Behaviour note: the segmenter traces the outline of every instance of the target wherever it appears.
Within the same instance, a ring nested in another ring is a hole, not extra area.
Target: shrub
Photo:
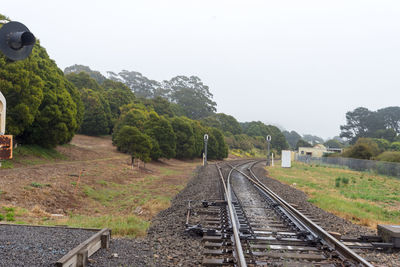
[[[13,212],[8,212],[6,215],[6,220],[9,221],[15,221],[14,214]]]
[[[390,149],[391,150],[396,151],[400,151],[400,142],[393,142],[392,144],[391,142]]]
[[[400,162],[400,151],[386,151],[379,155],[376,159],[380,161],[395,162]]]
[[[0,214],[0,221],[4,220],[4,215]]]
[[[335,179],[335,185],[336,187],[340,187],[340,184],[341,178],[339,177]]]
[[[344,184],[348,184],[349,182],[349,178],[345,177],[342,177],[341,180],[343,183]]]

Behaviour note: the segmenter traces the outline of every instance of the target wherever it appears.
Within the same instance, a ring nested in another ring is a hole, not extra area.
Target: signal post
[[[0,20],[0,37],[0,51],[6,56],[9,61],[14,61],[23,60],[31,54],[34,45],[36,41],[35,37],[24,24],[14,21]],[[6,117],[6,99],[0,91],[0,160],[11,159],[12,157],[13,139],[12,135],[5,135]]]

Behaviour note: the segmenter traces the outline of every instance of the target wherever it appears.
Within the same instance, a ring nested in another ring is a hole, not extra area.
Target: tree
[[[155,95],[155,91],[160,87],[160,83],[154,80],[151,80],[141,74],[141,73],[133,71],[123,70],[117,74],[113,72],[107,72],[109,79],[120,82],[122,82],[128,86],[138,97],[147,98],[153,98]]]
[[[393,142],[396,138],[397,135],[394,129],[390,128],[386,129],[381,129],[374,131],[376,132],[370,133],[367,135],[374,138],[384,139],[390,141],[388,142]]]
[[[135,127],[139,129],[140,131],[144,131],[144,125],[148,118],[148,114],[146,111],[139,108],[135,105],[134,104],[130,104],[121,107],[121,114],[119,118],[115,124],[114,128],[113,141],[115,136],[115,135],[122,127],[126,125]]]
[[[165,91],[169,92],[169,97],[172,102],[177,104],[182,107],[184,111],[186,116],[192,119],[200,119],[208,116],[212,114],[216,111],[216,103],[212,100],[213,96],[209,90],[209,87],[203,84],[199,78],[195,76],[185,77],[187,76],[177,76],[168,81],[164,81],[163,86]]]
[[[110,104],[107,99],[108,98],[112,99],[114,112],[117,112],[117,106],[122,103],[118,103],[118,93],[115,93],[116,97],[114,98],[112,94],[113,90],[117,91],[119,89],[112,89],[120,87],[123,85],[113,84],[109,82],[105,84],[111,88],[107,93],[105,90],[98,82],[90,77],[88,73],[84,72],[81,72],[77,74],[72,72],[65,77],[78,88],[84,105],[84,115],[82,124],[80,128],[79,132],[84,134],[93,135],[110,134],[114,123],[118,115],[112,115]],[[129,96],[125,95],[126,99],[130,100]]]
[[[252,121],[254,122],[241,123],[244,133],[252,137],[261,136],[265,139],[266,139],[267,135],[271,135],[271,144],[272,148],[276,149],[278,153],[280,153],[282,149],[283,150],[288,148],[289,146],[284,135],[282,133],[278,128],[272,125],[266,125],[263,123],[259,121]]]
[[[190,121],[193,130],[194,140],[194,148],[192,156],[193,158],[198,157],[202,157],[202,152],[204,148],[204,134],[206,133],[206,129],[201,125],[199,121],[193,120]]]
[[[390,150],[395,151],[400,151],[400,142],[394,142],[390,144]]]
[[[104,88],[94,79],[90,77],[88,73],[84,72],[79,72],[81,73],[70,73],[65,76],[68,80],[72,83],[80,90],[84,88],[93,90],[97,92],[104,92]]]
[[[120,130],[116,135],[115,141],[116,147],[117,145],[118,150],[123,152],[128,153],[132,156],[132,166],[134,162],[134,158],[138,158],[147,163],[150,159],[151,143],[151,138],[137,129],[136,127],[125,125]]]
[[[232,116],[222,113],[217,113],[202,119],[201,121],[205,126],[210,127],[214,127],[219,129],[225,133],[228,132],[232,133],[233,135],[240,134],[241,134],[242,130],[240,125],[238,121]]]
[[[340,126],[341,132],[340,137],[344,137],[354,144],[358,138],[363,137],[372,137],[373,133],[381,129],[385,129],[384,122],[380,119],[378,114],[367,109],[368,108],[358,107],[354,111],[350,111],[346,113],[346,125]]]
[[[356,158],[361,159],[371,159],[371,158],[376,156],[382,152],[379,148],[378,144],[371,138],[359,138],[356,143],[344,151],[343,155],[346,157]]]
[[[163,117],[158,116],[158,114],[154,112],[149,113],[149,118],[144,124],[145,133],[156,141],[157,145],[156,144],[156,149],[153,147],[154,152],[152,158],[152,159],[156,160],[160,157],[169,158],[175,157],[176,153],[176,137],[173,129],[169,121]]]
[[[120,108],[124,105],[135,102],[135,95],[127,86],[120,82],[116,82],[108,79],[103,82],[102,86],[105,90],[104,95],[110,106],[111,116],[114,121],[119,117],[121,113]]]
[[[184,117],[174,117],[171,122],[174,132],[176,136],[176,158],[192,158],[195,153],[195,139],[193,129],[188,119]]]
[[[14,135],[18,142],[25,143],[37,144],[42,146],[51,147],[69,142],[79,127],[79,123],[82,115],[80,107],[81,103],[75,89],[64,77],[63,73],[57,66],[54,61],[50,59],[45,49],[37,42],[34,47],[31,55],[26,60],[11,63],[7,61],[3,55],[0,55],[0,84],[1,90],[7,100],[7,133]]]
[[[300,134],[299,134],[295,131],[287,132],[289,131],[283,131],[282,133],[285,137],[290,147],[293,149],[295,148],[298,141],[302,138]]]
[[[82,72],[84,72],[88,74],[92,79],[96,80],[97,83],[102,84],[106,79],[106,77],[102,75],[99,71],[96,71],[92,70],[87,66],[77,64],[64,68],[64,73],[65,75],[73,73],[78,74]]]
[[[325,146],[329,148],[342,148],[345,146],[342,143],[335,139],[331,139],[327,141],[324,143],[324,147]]]
[[[302,139],[308,142],[313,145],[318,144],[323,144],[324,142],[324,140],[320,137],[314,135],[306,134],[304,135],[303,135]]]
[[[175,115],[179,116],[182,114],[175,114],[174,109],[172,106],[172,104],[166,99],[158,96],[153,99],[144,99],[143,102],[146,107],[152,107],[154,110],[158,115],[164,115],[170,117],[176,116]]]
[[[222,159],[227,157],[228,155],[228,148],[224,140],[222,132],[218,129],[213,127],[208,129],[208,135],[209,135],[207,151],[208,153],[207,155],[208,159]]]
[[[365,144],[355,144],[345,151],[343,155],[346,157],[361,159],[365,159],[370,160],[373,155],[373,154],[370,148]]]
[[[85,112],[82,125],[81,124],[80,133],[88,135],[102,135],[110,133],[110,118],[111,114],[110,109],[108,104],[99,92],[94,91],[90,89],[81,89],[81,95],[85,108]]]
[[[391,106],[393,107],[388,107],[381,109],[377,110],[377,112],[384,122],[384,126],[388,129],[392,129],[397,133],[395,134],[400,134],[400,107],[396,106]]]

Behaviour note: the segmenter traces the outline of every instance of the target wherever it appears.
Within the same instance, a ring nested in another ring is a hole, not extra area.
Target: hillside
[[[157,212],[168,207],[170,199],[180,190],[184,187],[195,166],[200,164],[199,160],[188,161],[170,160],[164,160],[146,164],[146,168],[140,167],[131,168],[129,155],[118,152],[111,142],[111,137],[92,137],[81,135],[76,135],[69,145],[57,147],[57,151],[62,154],[64,159],[48,161],[30,156],[22,162],[41,162],[33,165],[17,164],[14,169],[0,169],[0,213],[5,215],[11,210],[13,214],[13,220],[18,223],[53,224],[65,224],[79,226],[96,227],[100,223],[104,227],[108,226],[116,229],[116,233],[134,236],[144,234],[149,221]],[[122,226],[113,225],[130,218],[133,223]]]

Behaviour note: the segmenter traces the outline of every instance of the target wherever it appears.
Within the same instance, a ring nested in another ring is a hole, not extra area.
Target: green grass
[[[276,167],[268,169],[270,176],[287,184],[292,185],[306,192],[309,197],[309,201],[323,209],[355,222],[373,227],[378,223],[398,224],[400,216],[400,180],[395,178],[368,173],[317,165],[307,165],[296,162],[292,164],[292,168],[282,168]]]
[[[15,163],[26,165],[32,165],[41,164],[45,163],[49,161],[60,160],[64,160],[68,158],[59,152],[52,148],[47,148],[41,147],[37,145],[21,145],[14,149],[13,150],[13,159],[3,161],[1,168],[4,169],[9,168],[13,168]]]
[[[133,237],[144,236],[150,224],[150,222],[143,219],[134,215],[120,216],[106,215],[97,217],[93,216],[73,215],[72,213],[66,221],[62,221],[58,224],[64,225],[65,224],[72,227],[97,228],[108,228],[112,229],[113,235],[129,237]],[[54,221],[44,221],[44,224],[49,225],[55,225]]]

